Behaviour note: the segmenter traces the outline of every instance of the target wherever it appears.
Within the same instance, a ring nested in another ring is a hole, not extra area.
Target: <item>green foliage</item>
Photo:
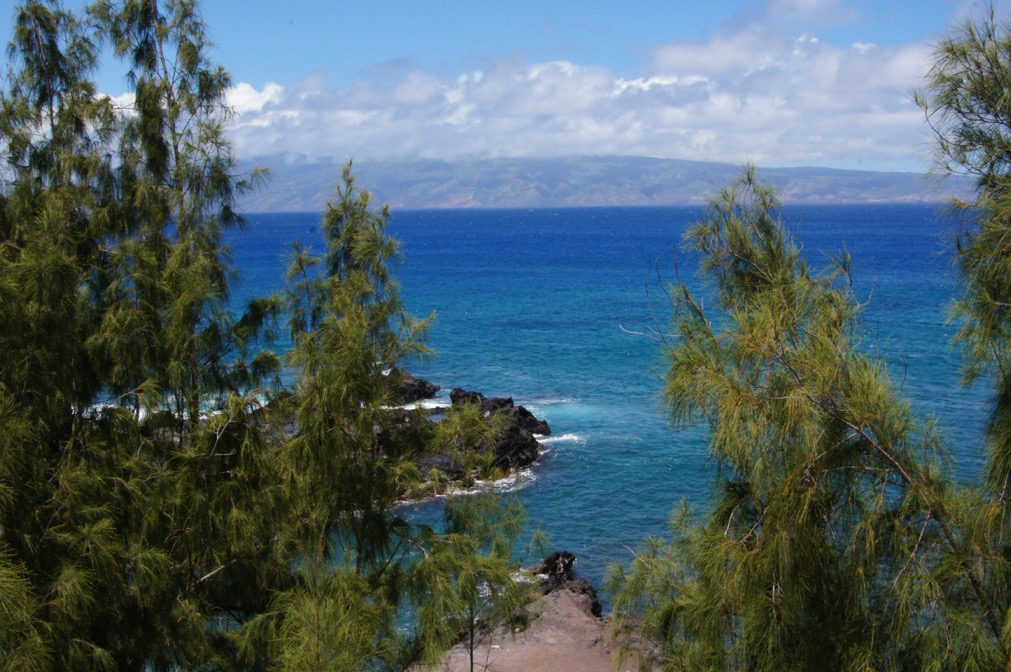
[[[115,369],[115,391],[157,407],[166,396],[174,404],[181,431],[200,414],[209,394],[219,403],[229,393],[239,392],[273,369],[266,359],[254,367],[243,363],[247,340],[276,310],[260,300],[236,323],[228,311],[229,283],[234,274],[220,236],[226,228],[243,224],[234,211],[236,197],[252,188],[259,174],[241,179],[234,176],[234,160],[223,130],[230,115],[223,101],[230,80],[224,69],[209,62],[205,28],[192,1],[144,2],[133,0],[116,5],[105,1],[90,6],[90,15],[111,41],[117,55],[130,61],[129,79],[134,85],[135,109],[120,117],[118,130],[117,202],[110,205],[108,215],[125,242],[112,251],[111,261],[117,271],[106,286],[105,301],[111,306],[102,329],[89,341],[93,351]]]
[[[356,190],[349,165],[321,223],[328,250],[322,260],[297,247],[289,265],[287,298],[292,339],[291,364],[298,374],[292,401],[297,431],[279,451],[295,518],[287,531],[302,559],[292,587],[277,594],[264,620],[276,634],[277,661],[283,669],[402,669],[411,665],[432,663],[467,630],[473,638],[479,623],[514,611],[527,592],[511,579],[512,545],[525,518],[515,502],[505,506],[483,496],[447,504],[443,529],[411,526],[396,516],[395,505],[420,479],[415,460],[431,451],[465,453],[465,447],[494,437],[496,430],[474,412],[453,413],[430,434],[413,430],[422,420],[398,409],[399,361],[428,354],[421,342],[429,320],[417,321],[405,313],[389,271],[397,246],[385,232],[389,212],[369,210],[369,194]],[[405,611],[414,615],[414,628],[405,635],[392,626]]]
[[[1005,191],[1007,178],[1011,167],[1011,110],[1008,106],[1007,93],[1011,78],[1011,32],[1006,18],[998,18],[991,5],[982,20],[968,20],[938,44],[934,52],[932,64],[923,88],[916,93],[916,99],[936,137],[935,156],[939,167],[946,172],[964,173],[975,179],[982,194]]]
[[[353,670],[366,668],[376,661],[393,658],[392,636],[385,636],[392,630],[389,611],[368,599],[371,591],[367,582],[352,572],[337,570],[304,575],[305,581],[296,588],[279,595],[271,606],[284,615],[277,634],[272,640],[277,668],[284,670]]]
[[[394,241],[385,234],[388,212],[374,213],[368,209],[368,194],[356,192],[348,164],[335,203],[329,204],[322,224],[328,247],[324,273],[309,277],[318,260],[297,251],[288,276],[296,280],[289,292],[293,345],[289,360],[299,375],[296,385],[296,416],[299,430],[283,450],[292,475],[291,488],[296,489],[314,538],[329,540],[338,530],[349,543],[345,559],[360,573],[372,565],[386,566],[385,547],[389,537],[389,511],[415,474],[412,459],[416,446],[398,440],[394,433],[397,397],[395,377],[387,374],[403,357],[426,352],[419,342],[428,324],[411,319],[403,309],[387,268],[396,251]],[[335,492],[333,483],[346,484]]]
[[[502,499],[491,492],[448,499],[445,509],[441,534],[432,534],[427,538],[428,552],[417,573],[415,588],[422,596],[418,613],[418,625],[447,646],[461,639],[468,650],[470,667],[473,672],[480,637],[503,625],[511,625],[520,610],[537,596],[536,583],[528,578],[524,580],[514,560],[514,545],[524,527],[526,512],[514,498]]]
[[[1011,324],[1008,308],[1011,304],[1011,265],[1008,260],[1009,216],[1011,209],[1011,114],[1007,104],[1008,83],[1011,79],[1011,26],[998,19],[992,10],[982,21],[967,23],[940,44],[924,88],[917,98],[937,138],[937,162],[945,173],[965,173],[976,180],[978,198],[973,204],[958,203],[964,226],[958,240],[958,262],[964,290],[951,315],[960,327],[955,340],[963,348],[965,380],[991,377],[995,388],[995,406],[989,429],[991,453],[987,485],[1004,502],[1006,483],[1011,472],[1011,378],[1007,375],[1011,359],[1008,335]]]
[[[403,412],[394,411],[397,362],[426,353],[420,342],[427,323],[406,316],[390,272],[397,245],[385,232],[389,212],[370,210],[368,196],[355,190],[349,167],[323,222],[329,246],[322,274],[306,252],[296,254],[288,300],[296,387],[285,391],[275,377],[280,359],[259,349],[285,303],[280,297],[256,298],[239,317],[231,313],[229,288],[235,276],[222,235],[242,223],[234,211],[236,199],[261,177],[237,175],[226,134],[228,73],[208,60],[209,43],[195,4],[187,0],[96,2],[82,20],[53,0],[34,0],[18,8],[9,75],[0,98],[0,142],[5,148],[0,195],[0,436],[0,670],[366,668],[404,668],[416,659],[433,660],[449,642],[424,633],[406,639],[393,625],[420,582],[418,549],[441,539],[398,520],[392,507],[418,474],[413,459],[428,449],[426,432],[402,430]],[[135,101],[119,111],[89,81],[103,39],[128,63]]]
[[[29,580],[23,568],[14,562],[8,553],[0,553],[0,662],[0,670],[8,671],[23,670],[45,670],[49,659],[44,640],[32,618],[36,607]]]
[[[439,452],[450,459],[452,469],[460,473],[463,485],[470,486],[474,484],[474,478],[489,480],[501,476],[494,466],[495,456],[494,447],[504,434],[508,423],[507,417],[493,413],[488,417],[484,417],[480,404],[472,403],[455,404],[447,410],[445,418],[436,425],[432,442]]]
[[[962,349],[965,381],[987,380],[994,390],[991,415],[987,430],[986,481],[973,495],[971,515],[966,516],[965,529],[973,553],[967,560],[980,568],[981,588],[999,629],[1003,662],[1011,656],[1011,632],[1006,625],[1011,617],[1011,568],[1006,550],[1011,546],[1008,488],[1011,477],[1011,330],[1008,308],[1011,304],[1011,245],[1008,237],[1011,218],[1011,113],[1008,106],[1008,92],[1011,79],[1011,25],[990,8],[986,16],[958,27],[936,47],[932,68],[917,99],[935,135],[937,164],[945,174],[965,174],[976,180],[977,194],[975,202],[954,204],[963,224],[957,240],[957,262],[962,281],[962,294],[952,307],[951,318],[959,326],[954,341]]]
[[[985,669],[1005,658],[1000,622],[976,556],[976,540],[963,530],[972,497],[956,494],[940,473],[940,441],[930,427],[918,422],[898,395],[882,363],[864,354],[857,329],[858,304],[852,295],[845,256],[819,276],[811,272],[779,222],[775,197],[749,171],[711,202],[707,217],[686,234],[686,248],[700,256],[700,275],[716,293],[717,318],[683,285],[669,289],[674,311],[665,392],[674,420],[681,425],[703,418],[711,429],[710,450],[719,467],[713,512],[698,522],[685,507],[673,524],[670,541],[652,540],[638,553],[629,568],[616,568],[611,580],[619,629],[632,617],[643,618],[643,632],[666,669],[921,669],[935,665]]]

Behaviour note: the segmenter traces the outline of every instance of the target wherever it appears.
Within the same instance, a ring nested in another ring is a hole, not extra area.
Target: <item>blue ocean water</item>
[[[628,561],[631,549],[647,536],[663,533],[670,513],[684,497],[703,510],[712,490],[713,472],[703,428],[673,431],[659,396],[664,360],[655,341],[626,332],[667,323],[671,312],[655,279],[692,281],[692,261],[674,256],[684,231],[704,214],[700,207],[618,208],[406,211],[393,213],[390,232],[402,241],[403,262],[397,273],[406,305],[418,317],[437,311],[429,343],[438,353],[429,363],[413,363],[410,371],[443,386],[442,399],[455,385],[491,396],[511,396],[551,424],[550,448],[518,492],[533,519],[550,535],[552,547],[576,553],[578,570],[598,586],[609,563]],[[979,478],[982,458],[981,435],[986,416],[987,392],[983,386],[966,389],[958,385],[958,354],[950,346],[951,328],[944,317],[956,289],[950,243],[952,228],[938,206],[921,205],[787,206],[783,217],[815,267],[845,248],[852,254],[857,295],[868,302],[863,315],[867,349],[885,356],[895,381],[920,414],[937,416],[952,457],[951,469],[961,482]],[[236,300],[280,289],[287,253],[296,240],[322,251],[318,214],[248,214],[249,229],[232,240],[234,262],[242,273]]]

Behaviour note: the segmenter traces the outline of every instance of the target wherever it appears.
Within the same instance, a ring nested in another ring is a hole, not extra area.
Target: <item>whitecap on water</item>
[[[585,442],[585,438],[579,434],[573,433],[567,433],[556,436],[549,436],[535,435],[538,441],[542,443],[578,442],[580,443]]]
[[[537,480],[536,476],[531,469],[523,469],[516,473],[499,479],[489,480],[475,479],[473,486],[468,488],[458,487],[450,489],[448,491],[419,500],[402,500],[395,503],[395,508],[418,504],[429,501],[443,499],[452,496],[479,494],[489,492],[504,494],[514,492],[525,488]]]
[[[537,405],[552,405],[572,403],[576,400],[568,397],[561,397],[559,398],[550,398],[536,399],[530,403]]]
[[[499,493],[510,493],[524,488],[536,481],[536,476],[531,469],[523,469],[518,472],[500,479],[490,480],[475,479],[473,487],[467,488],[458,488],[450,490],[447,495],[479,494],[483,492],[493,491]]]
[[[383,407],[388,410],[407,410],[430,409],[449,407],[452,403],[447,399],[441,399],[435,398],[433,399],[425,399],[406,404]]]

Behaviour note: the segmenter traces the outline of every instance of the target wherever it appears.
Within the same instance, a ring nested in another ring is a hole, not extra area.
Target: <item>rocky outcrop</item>
[[[535,435],[551,433],[547,423],[538,419],[526,409],[515,404],[511,398],[486,398],[482,393],[454,388],[449,397],[456,408],[463,404],[473,404],[479,407],[484,418],[495,417],[495,439],[480,439],[473,445],[460,445],[441,454],[431,452],[431,439],[441,416],[447,413],[447,408],[393,409],[392,422],[384,427],[376,426],[377,437],[382,450],[402,449],[406,444],[419,455],[417,462],[421,475],[421,484],[404,493],[404,499],[422,498],[443,492],[455,483],[470,487],[476,478],[496,477],[513,473],[535,462],[541,454],[542,447]],[[405,403],[433,397],[440,388],[427,381],[398,371],[396,375],[401,376],[400,391]],[[488,471],[488,456],[490,463],[499,473]],[[468,459],[471,455],[482,457],[478,460]]]
[[[503,398],[487,398],[479,392],[464,390],[460,388],[454,388],[450,394],[452,404],[467,403],[479,404],[485,414],[499,413],[513,418],[517,426],[533,434],[548,435],[552,432],[547,422],[536,418],[529,410],[522,406],[515,405],[511,397]]]
[[[414,402],[425,399],[429,399],[435,396],[441,387],[433,384],[426,380],[404,373],[399,385],[399,389],[402,400],[405,404]]]
[[[553,553],[546,557],[543,564],[533,571],[540,577],[542,594],[546,595],[561,590],[567,590],[578,595],[587,596],[592,615],[599,617],[602,612],[602,606],[598,598],[596,589],[586,580],[575,576],[572,568],[576,558],[571,552],[564,551]]]
[[[456,387],[451,390],[450,395],[451,403],[455,405],[461,403],[471,403],[482,404],[485,400],[484,395],[479,392],[463,390],[462,388]]]
[[[546,594],[562,587],[564,583],[574,578],[573,566],[575,561],[575,556],[566,550],[559,552],[554,552],[547,556],[541,566],[534,569],[535,573],[541,577],[543,593]]]
[[[529,431],[514,425],[508,428],[495,446],[495,466],[509,470],[521,468],[533,463],[539,455],[540,449],[540,444]]]
[[[497,416],[509,418],[503,434],[494,447],[495,466],[509,470],[525,467],[535,461],[539,455],[541,447],[534,434],[547,435],[551,430],[546,422],[538,419],[524,407],[515,405],[511,397],[505,398],[487,398],[479,392],[454,388],[449,395],[453,405],[468,404],[479,405],[485,417]]]

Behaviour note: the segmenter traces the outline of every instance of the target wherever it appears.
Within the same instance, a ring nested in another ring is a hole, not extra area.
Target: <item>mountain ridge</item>
[[[439,160],[434,159],[354,161],[354,171],[358,185],[372,194],[375,203],[386,203],[397,209],[683,205],[701,204],[741,173],[741,165],[633,156],[581,156],[542,159],[518,158]],[[924,173],[868,171],[811,167],[781,168],[758,167],[758,177],[778,189],[782,202],[804,204],[936,202],[952,198],[968,198],[972,192],[970,181],[956,176],[946,180]],[[248,212],[283,211],[319,211],[332,196],[344,163],[332,159],[310,161],[287,155],[258,157],[240,162],[240,170],[247,173],[255,167],[270,169],[272,176],[266,187],[240,199],[239,208]]]

